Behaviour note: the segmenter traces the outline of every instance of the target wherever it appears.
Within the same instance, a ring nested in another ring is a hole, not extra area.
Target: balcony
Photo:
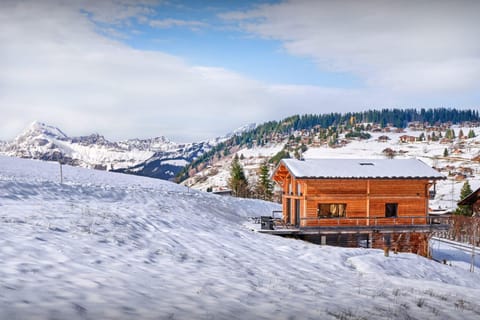
[[[271,218],[271,224],[269,224],[269,230],[262,230],[262,232],[277,234],[317,234],[358,233],[381,232],[423,232],[444,231],[450,229],[450,221],[448,217],[410,216],[403,216],[399,217],[373,217],[351,218],[347,217],[331,218],[300,218],[300,227],[285,223],[283,220],[276,218]]]

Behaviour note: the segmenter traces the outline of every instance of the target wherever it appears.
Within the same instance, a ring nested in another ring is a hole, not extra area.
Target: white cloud
[[[297,0],[262,6],[254,10],[242,12],[233,12],[221,15],[224,19],[238,21],[243,29],[266,38],[281,40],[287,51],[294,55],[308,57],[314,60],[322,70],[349,72],[361,76],[369,86],[381,88],[404,94],[424,92],[467,92],[478,88],[480,77],[480,44],[478,40],[480,2],[476,1],[356,1],[319,1]]]
[[[221,68],[189,65],[180,58],[159,52],[135,50],[121,43],[104,37],[95,32],[96,27],[84,14],[85,7],[75,2],[31,2],[2,2],[0,10],[0,41],[2,45],[0,56],[0,137],[9,140],[35,119],[61,127],[67,134],[74,135],[98,132],[114,139],[165,135],[174,139],[186,141],[198,140],[223,134],[246,123],[278,119],[297,112],[308,112],[308,106],[316,105],[327,100],[334,105],[356,105],[349,95],[336,94],[334,99],[325,98],[333,95],[318,88],[311,88],[308,94],[298,94],[298,88],[278,87],[259,82]],[[126,8],[126,12],[120,13],[125,3],[109,2],[104,1],[101,9],[89,5],[86,9],[102,19],[108,16],[103,10],[116,12],[125,20],[146,11]],[[124,23],[117,19],[113,19],[118,23]]]
[[[267,17],[261,24],[246,24],[246,28],[265,36],[283,39],[289,51],[296,54],[313,56],[321,65],[328,63],[335,70],[353,70],[365,76],[369,81],[393,88],[392,90],[362,89],[341,89],[264,83],[219,67],[190,65],[181,58],[160,52],[138,50],[99,34],[97,25],[91,20],[116,25],[127,25],[133,18],[146,24],[153,18],[147,1],[31,1],[0,1],[0,139],[11,139],[33,120],[38,120],[58,126],[71,136],[98,132],[112,139],[165,135],[177,141],[195,141],[224,134],[246,123],[274,120],[297,113],[315,113],[358,110],[367,107],[391,107],[404,103],[410,107],[417,97],[403,97],[393,90],[412,89],[408,74],[413,71],[417,89],[422,81],[426,88],[446,86],[445,77],[454,76],[453,84],[458,90],[468,88],[478,77],[478,72],[471,66],[477,63],[476,51],[477,43],[471,43],[470,55],[454,53],[457,59],[448,59],[451,55],[441,54],[426,60],[405,58],[394,50],[367,47],[358,39],[358,47],[349,43],[362,35],[355,31],[337,33],[349,41],[341,42],[331,35],[332,46],[321,47],[317,42],[328,36],[332,30],[323,31],[317,28],[323,26],[312,22],[319,8],[309,13],[305,5],[291,8],[291,15],[286,16],[289,3],[275,7],[264,7],[253,13],[245,13],[244,17]],[[450,51],[465,52],[456,47],[465,42],[459,41]],[[416,70],[427,70],[423,78]],[[400,63],[388,64],[391,59],[398,59]],[[323,36],[318,39],[309,35],[318,33]],[[391,72],[385,72],[379,66],[388,67]],[[335,23],[340,30],[349,28]],[[441,50],[440,41],[433,41]],[[335,22],[337,17],[331,16],[330,21]],[[394,56],[384,57],[389,52]]]

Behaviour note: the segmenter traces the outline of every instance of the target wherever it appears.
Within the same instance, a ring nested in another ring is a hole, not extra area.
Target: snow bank
[[[248,217],[268,214],[279,206],[268,202],[236,199],[199,192],[165,181],[65,166],[63,170],[65,183],[59,184],[59,164],[0,157],[0,319],[275,319],[364,318],[373,319],[396,318],[414,319],[439,318],[477,319],[480,314],[480,304],[476,298],[480,293],[480,276],[408,254],[385,258],[379,250],[336,248],[311,244],[301,241],[256,233],[244,226]]]

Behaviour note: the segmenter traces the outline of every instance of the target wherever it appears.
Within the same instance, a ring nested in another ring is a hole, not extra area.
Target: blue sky
[[[289,55],[282,47],[282,42],[278,40],[259,37],[242,30],[236,22],[228,21],[219,17],[222,13],[240,10],[251,10],[263,4],[273,4],[279,1],[211,1],[207,4],[203,1],[177,1],[158,5],[154,14],[150,15],[152,19],[165,21],[171,19],[192,23],[192,25],[165,27],[159,28],[131,19],[127,25],[113,26],[120,36],[115,36],[106,32],[104,34],[123,42],[136,49],[160,51],[183,57],[187,61],[194,65],[205,65],[225,68],[262,81],[284,83],[317,85],[335,87],[360,87],[361,83],[354,75],[344,72],[331,72],[321,69],[309,58]],[[101,32],[105,24],[97,23]]]
[[[100,133],[113,140],[162,135],[179,142],[204,140],[224,134],[247,123],[277,120],[293,114],[356,111],[370,108],[435,107],[479,108],[480,44],[476,39],[480,25],[476,15],[480,10],[479,2],[425,1],[421,2],[357,1],[230,1],[82,0],[67,2],[58,0],[26,1],[5,0],[0,3],[0,37],[2,44],[0,55],[0,139],[11,139],[32,121],[37,120],[58,126],[69,135]]]

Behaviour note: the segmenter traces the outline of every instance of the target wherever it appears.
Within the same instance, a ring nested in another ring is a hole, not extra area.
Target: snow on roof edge
[[[431,179],[435,180],[446,179],[446,177],[429,166],[419,159],[309,159],[305,160],[287,159],[282,159],[280,163],[283,163],[295,178],[313,179],[317,178],[326,179],[421,179]]]

